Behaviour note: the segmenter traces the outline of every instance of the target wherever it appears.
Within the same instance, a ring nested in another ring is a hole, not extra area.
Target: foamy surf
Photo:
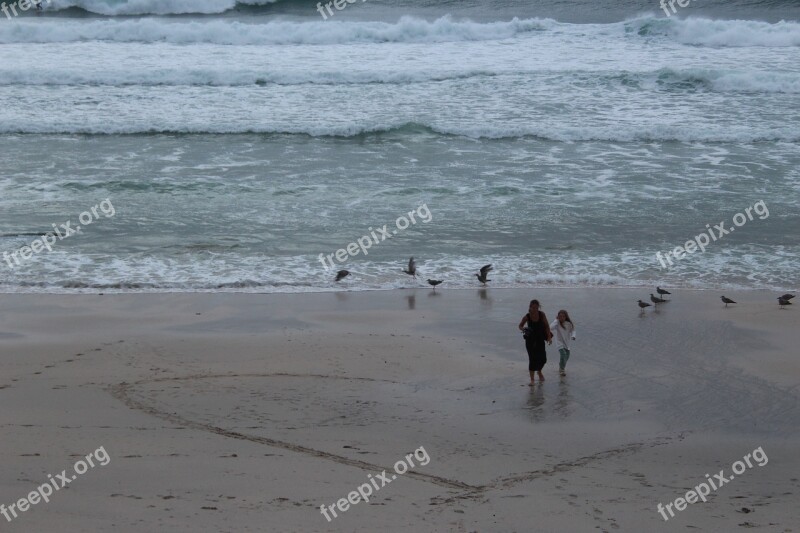
[[[14,20],[12,24],[0,25],[0,43],[62,43],[86,41],[102,41],[123,43],[160,42],[179,44],[206,43],[225,45],[314,45],[360,43],[425,43],[506,40],[536,32],[551,31],[583,33],[587,31],[602,36],[610,33],[637,39],[660,39],[691,45],[717,47],[800,47],[800,23],[784,21],[773,23],[753,21],[644,17],[614,24],[574,25],[559,23],[551,19],[534,18],[492,22],[478,22],[445,16],[431,21],[411,16],[403,16],[397,22],[361,21],[286,20],[242,22],[238,20],[191,20],[175,21],[157,18],[89,20],[50,19]]]
[[[244,5],[257,6],[270,4],[280,0],[49,0],[48,10],[57,11],[73,8],[79,8],[88,12],[110,16],[121,15],[159,15],[182,14],[219,14],[233,9],[238,5]]]
[[[425,285],[410,283],[398,266],[414,254],[423,273],[446,281],[442,288],[475,288],[474,269],[494,262],[493,287],[576,286],[787,287],[798,277],[797,211],[800,71],[796,45],[797,23],[650,16],[598,21],[599,9],[614,2],[596,0],[585,24],[546,17],[548,2],[513,6],[464,4],[464,10],[442,17],[440,3],[418,0],[390,6],[378,1],[351,6],[340,18],[324,21],[308,5],[288,0],[275,3],[104,1],[62,2],[42,16],[28,15],[0,25],[0,132],[5,150],[0,151],[0,253],[17,251],[51,223],[69,219],[105,197],[119,210],[114,220],[19,269],[0,269],[0,290],[29,292],[178,291],[300,292],[337,289],[376,290]],[[424,202],[438,221],[342,266],[353,273],[338,286],[317,261],[317,253],[330,252]],[[771,219],[736,232],[736,238],[663,273],[654,252],[670,250],[758,199],[768,202]]]

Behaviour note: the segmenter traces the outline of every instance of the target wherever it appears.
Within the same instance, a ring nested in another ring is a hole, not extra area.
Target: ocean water
[[[796,289],[800,267],[800,5],[791,0],[697,1],[667,17],[656,1],[626,0],[447,2],[370,0],[351,4],[324,20],[313,2],[294,0],[52,0],[39,17],[31,11],[0,23],[0,292],[196,291],[300,292],[336,289],[363,290],[425,285],[425,278],[446,279],[444,287],[475,287],[477,268],[492,262],[491,287],[645,286]],[[114,216],[99,215],[79,232],[26,259],[12,255],[67,221],[79,225],[79,215],[106,200],[114,205]],[[656,258],[721,223],[734,230],[670,265]],[[387,225],[392,236],[328,269],[319,260]],[[431,217],[398,230],[395,220],[424,205]],[[419,281],[401,272],[410,256],[417,258]],[[338,285],[332,280],[339,267],[353,274]],[[745,222],[734,226],[734,216],[751,208]]]

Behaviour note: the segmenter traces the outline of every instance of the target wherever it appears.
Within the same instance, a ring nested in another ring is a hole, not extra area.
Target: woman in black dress
[[[529,370],[531,382],[530,385],[534,384],[535,373],[538,373],[540,381],[544,381],[544,377],[541,371],[546,362],[546,353],[545,342],[552,343],[552,334],[545,314],[539,310],[540,305],[538,300],[533,299],[529,305],[529,312],[524,316],[519,324],[519,328],[523,333],[526,343],[526,347],[529,359]]]

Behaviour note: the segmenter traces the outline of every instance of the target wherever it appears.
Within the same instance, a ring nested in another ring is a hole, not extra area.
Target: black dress
[[[525,336],[526,348],[529,359],[529,371],[541,371],[547,360],[545,344],[546,340],[546,325],[543,319],[543,315],[540,311],[538,322],[531,321],[530,314],[527,315],[527,326],[528,330]]]

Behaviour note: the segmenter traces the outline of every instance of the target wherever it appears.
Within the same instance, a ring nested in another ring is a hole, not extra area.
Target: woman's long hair
[[[565,317],[565,322],[568,322],[574,326],[574,324],[571,320],[569,315],[567,311],[562,309],[558,312],[557,316],[558,318],[558,314],[564,313],[566,318]]]

